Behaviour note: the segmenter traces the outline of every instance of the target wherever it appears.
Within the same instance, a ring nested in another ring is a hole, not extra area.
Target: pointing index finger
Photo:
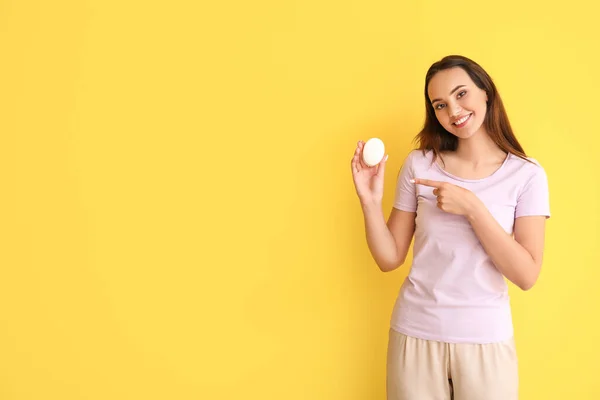
[[[440,186],[445,182],[434,181],[432,180],[415,178],[415,179],[411,180],[413,181],[413,183],[422,185],[436,188],[440,188]]]

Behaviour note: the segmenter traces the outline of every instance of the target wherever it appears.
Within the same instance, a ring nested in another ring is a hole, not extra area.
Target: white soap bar
[[[381,162],[384,156],[385,152],[385,148],[384,144],[382,140],[378,138],[370,138],[365,144],[363,148],[363,161],[369,166],[374,166]]]

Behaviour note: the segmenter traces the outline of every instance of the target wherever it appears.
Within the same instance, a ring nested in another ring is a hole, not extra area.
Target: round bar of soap
[[[378,138],[370,138],[365,144],[363,148],[363,160],[369,167],[374,166],[381,162],[384,156],[385,152],[385,148],[384,144],[382,140]]]

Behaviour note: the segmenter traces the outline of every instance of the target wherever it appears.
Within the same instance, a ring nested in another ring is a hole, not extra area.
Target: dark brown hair
[[[444,129],[437,119],[435,112],[428,95],[428,86],[432,78],[440,71],[456,67],[462,68],[471,78],[475,85],[486,92],[488,98],[486,115],[483,124],[491,139],[504,151],[515,155],[529,162],[522,147],[516,138],[510,125],[508,117],[497,89],[492,79],[480,65],[466,57],[458,55],[449,55],[431,65],[426,75],[424,92],[426,108],[426,118],[423,128],[415,138],[419,143],[418,149],[423,151],[432,150],[436,159],[442,151],[456,151],[458,144],[458,138]]]

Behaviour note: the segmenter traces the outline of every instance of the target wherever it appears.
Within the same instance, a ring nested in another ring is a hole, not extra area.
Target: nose
[[[448,112],[450,117],[454,117],[460,115],[460,113],[462,110],[458,103],[455,102],[448,104],[448,108],[447,106]]]

